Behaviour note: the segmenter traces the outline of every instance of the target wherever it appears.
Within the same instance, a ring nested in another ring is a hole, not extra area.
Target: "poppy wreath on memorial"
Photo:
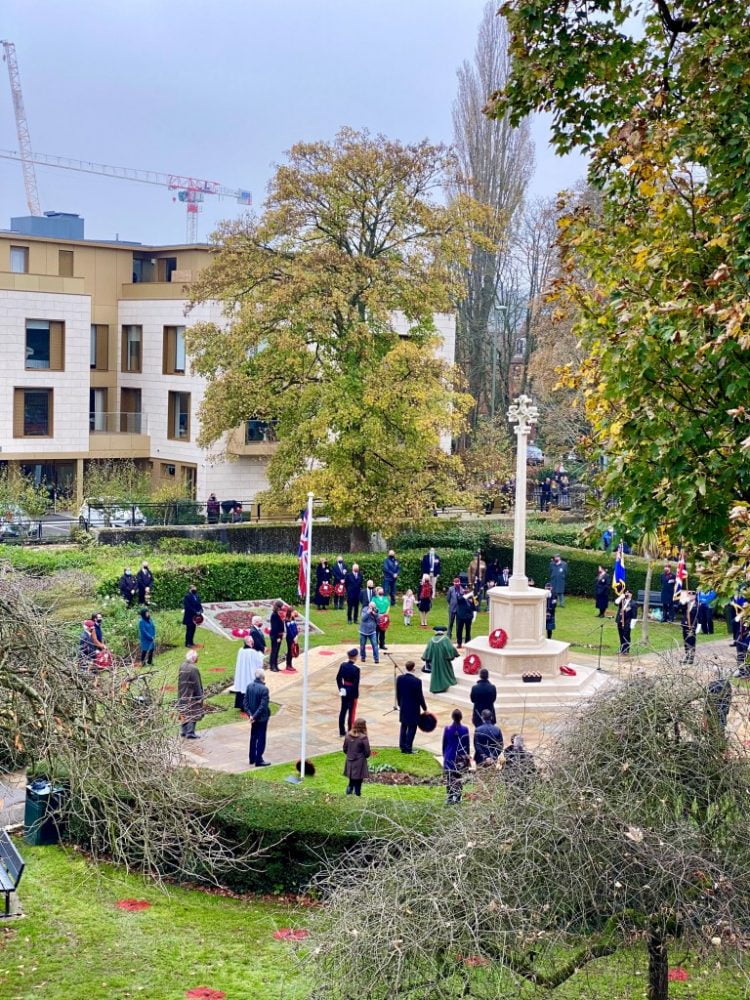
[[[492,649],[501,649],[506,646],[508,639],[508,633],[502,628],[496,628],[489,634],[489,644]]]
[[[202,624],[204,620],[204,616],[200,613],[193,616],[193,623],[197,626]]]
[[[323,581],[318,588],[318,593],[323,597],[330,597],[332,590],[330,583]]]
[[[479,655],[472,653],[464,658],[463,663],[463,672],[468,675],[476,675],[481,667],[481,661]]]
[[[105,669],[113,665],[113,657],[110,651],[106,650],[101,650],[94,656],[94,662],[95,666],[101,669]]]
[[[388,614],[382,614],[378,616],[378,626],[382,631],[386,631],[390,624],[390,618]]]

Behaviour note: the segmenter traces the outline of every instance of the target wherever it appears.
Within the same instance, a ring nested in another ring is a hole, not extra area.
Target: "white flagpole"
[[[309,491],[307,506],[307,526],[306,569],[306,585],[305,608],[303,667],[302,717],[301,722],[301,747],[300,778],[301,782],[305,775],[307,714],[308,700],[308,663],[309,641],[310,602],[312,582],[311,577],[312,534],[313,522],[313,493]]]

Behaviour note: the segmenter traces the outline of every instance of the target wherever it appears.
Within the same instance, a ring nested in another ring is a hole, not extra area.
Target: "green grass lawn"
[[[441,778],[442,770],[431,753],[418,749],[411,755],[403,755],[395,748],[375,747],[369,763],[371,769],[387,764],[401,772],[423,778]],[[348,781],[343,775],[344,755],[340,751],[312,758],[316,769],[315,776],[305,778],[302,787],[323,793],[343,795]],[[386,799],[399,801],[433,799],[444,799],[445,793],[440,785],[420,785],[406,786],[388,785],[367,782],[363,786],[362,800]],[[247,773],[242,777],[252,781],[281,782],[297,773],[294,764],[280,764]]]
[[[0,995],[5,1000],[30,1000],[36,996],[51,1000],[111,1000],[141,996],[150,1000],[184,1000],[186,991],[203,985],[226,993],[227,1000],[302,1000],[309,992],[289,954],[293,946],[273,939],[274,929],[299,925],[300,915],[285,905],[259,901],[248,902],[180,888],[162,889],[148,880],[105,866],[95,866],[77,854],[50,847],[36,848],[19,845],[27,864],[19,894],[25,918],[3,925],[0,938]],[[115,905],[121,899],[148,900],[152,908],[139,912],[124,912]]]

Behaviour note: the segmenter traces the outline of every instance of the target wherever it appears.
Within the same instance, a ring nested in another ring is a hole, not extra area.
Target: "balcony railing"
[[[89,415],[89,427],[90,433],[116,434],[148,434],[147,416],[141,413],[128,412],[122,411],[112,412],[92,411]]]

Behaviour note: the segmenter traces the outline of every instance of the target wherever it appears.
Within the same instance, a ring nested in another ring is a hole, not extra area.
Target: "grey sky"
[[[295,140],[329,138],[344,124],[406,140],[450,141],[456,69],[463,58],[471,58],[484,0],[212,0],[127,0],[6,0],[0,10],[0,37],[16,43],[33,148],[37,151],[125,166],[189,174],[252,190],[256,208],[261,205],[272,167]],[[88,236],[168,243],[185,239],[184,209],[166,189],[40,167],[36,168],[42,208],[78,212],[86,217]],[[548,148],[545,123],[534,122],[538,161],[531,194],[551,194],[574,183],[585,171],[579,157],[556,158]],[[11,215],[27,214],[20,164],[0,159],[0,228],[7,226]],[[5,65],[0,68],[0,149],[18,148]],[[240,211],[231,201],[206,200],[199,233],[206,237],[216,221]]]

